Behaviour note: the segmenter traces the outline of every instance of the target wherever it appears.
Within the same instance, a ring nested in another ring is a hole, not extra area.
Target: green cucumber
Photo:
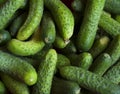
[[[7,90],[4,83],[2,82],[4,81],[0,81],[0,94],[7,94]]]
[[[68,7],[60,0],[44,0],[45,5],[50,11],[55,21],[61,35],[64,41],[65,40],[69,40],[73,34],[74,24],[74,18],[72,13]]]
[[[52,85],[52,81],[53,77],[57,62],[57,54],[55,50],[54,49],[50,49],[45,56],[43,60],[42,62],[41,60],[41,62],[38,69],[38,79],[36,84],[33,89],[33,94],[50,94],[51,87]]]
[[[94,91],[101,94],[119,94],[120,92],[120,86],[111,82],[111,81],[99,76],[99,75],[93,73],[89,71],[85,70],[82,68],[80,68],[72,66],[64,66],[66,67],[61,67],[60,69],[60,73],[62,77],[68,80],[74,81],[76,82],[81,86],[89,90],[94,92]]]
[[[94,58],[95,58],[106,49],[110,41],[110,38],[107,36],[101,36],[100,38],[96,39],[94,43],[93,44],[93,45],[89,51],[92,55],[93,57]]]
[[[115,18],[115,20],[119,22],[120,24],[120,15],[116,15]]]
[[[37,73],[34,67],[26,61],[21,59],[20,58],[6,52],[0,51],[0,71],[15,77],[19,79],[28,85],[32,85],[36,83],[37,79]]]
[[[111,67],[112,59],[108,53],[103,53],[99,55],[94,61],[90,69],[91,69],[92,72],[97,74],[101,76]]]
[[[30,5],[29,9],[30,7],[28,16],[25,22],[19,30],[17,34],[17,39],[21,40],[25,40],[29,38],[34,32],[37,27],[39,26],[43,13],[43,7],[44,5],[43,0],[30,0],[29,4],[30,3],[29,7]]]
[[[19,81],[4,73],[1,73],[0,76],[1,74],[1,78],[7,89],[13,94],[30,94],[28,86],[26,84]]]
[[[41,27],[42,37],[45,43],[53,43],[55,41],[56,33],[55,24],[52,17],[51,18],[51,14],[47,11],[45,11],[43,15],[42,22],[41,23]]]
[[[56,77],[55,76],[52,83],[51,94],[80,94],[80,92],[81,88],[79,86],[76,82],[64,80]]]
[[[33,55],[35,54],[43,48],[45,44],[41,38],[40,37],[40,31],[38,31],[40,30],[36,31],[31,39],[27,41],[21,41],[17,39],[11,39],[8,43],[7,47],[9,51],[16,55],[22,56],[26,56]]]
[[[0,30],[5,28],[14,14],[20,7],[24,5],[25,1],[26,0],[7,0],[5,4],[4,3],[3,7],[0,7],[0,22],[1,20],[0,26]]]
[[[100,17],[102,13],[103,8],[105,3],[105,0],[88,0],[87,3],[85,10],[83,21],[80,27],[80,29],[78,33],[76,42],[78,49],[78,50],[87,51],[92,47],[96,34],[97,30]]]

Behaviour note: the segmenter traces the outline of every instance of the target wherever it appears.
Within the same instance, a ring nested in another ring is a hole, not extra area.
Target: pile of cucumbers
[[[0,94],[120,94],[120,0],[0,0]]]

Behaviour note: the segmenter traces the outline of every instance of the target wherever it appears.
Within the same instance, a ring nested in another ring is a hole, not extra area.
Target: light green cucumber
[[[30,40],[26,41],[21,41],[17,39],[11,39],[8,43],[7,47],[9,51],[16,55],[22,56],[26,56],[33,55],[39,51],[43,48],[45,44],[41,38],[40,37],[40,32],[38,29],[34,34],[32,38]]]
[[[47,11],[45,11],[43,15],[42,22],[41,23],[41,27],[42,37],[44,41],[44,42],[48,44],[49,43],[53,43],[55,41],[56,33],[55,24],[52,17],[51,18],[51,14]]]
[[[69,40],[73,34],[74,26],[74,18],[72,13],[68,7],[63,3],[62,2],[61,0],[44,0],[45,5],[50,11],[56,23],[57,27],[58,28],[61,35],[64,41],[65,40]]]
[[[120,92],[120,86],[116,84],[112,83],[112,81],[111,81],[99,76],[99,75],[93,73],[89,71],[85,70],[82,68],[80,68],[72,66],[64,66],[66,67],[61,67],[60,69],[60,73],[62,77],[68,80],[74,81],[76,82],[81,86],[91,91],[96,92],[102,94],[119,94]]]
[[[55,50],[54,49],[50,49],[45,56],[43,60],[42,62],[41,60],[41,62],[38,69],[38,79],[36,84],[33,89],[33,93],[31,94],[50,94],[52,83],[52,81],[54,73],[56,67],[57,59],[57,54]]]
[[[85,10],[83,21],[80,27],[80,29],[78,33],[76,42],[78,49],[78,50],[87,51],[92,47],[96,34],[98,26],[99,21],[100,19],[100,15],[101,17],[102,12],[105,2],[105,0],[88,0],[87,3]]]
[[[4,73],[1,73],[0,76],[1,74],[1,78],[7,89],[13,94],[30,94],[28,86],[24,83],[20,82],[20,81],[15,79],[8,75]]]
[[[0,71],[15,77],[19,79],[28,85],[32,85],[36,83],[37,79],[37,73],[34,67],[26,61],[21,59],[21,58],[15,56],[6,52],[0,51]]]
[[[24,5],[25,1],[26,0],[7,0],[5,4],[2,6],[4,7],[0,7],[0,22],[1,20],[0,25],[0,30],[5,28],[14,14],[18,9]]]
[[[39,25],[40,24],[43,13],[43,10],[44,4],[43,0],[30,0],[29,3],[29,7],[30,5],[29,9],[29,13],[27,18],[25,22],[19,30],[17,34],[17,39],[21,40],[25,40],[29,38],[34,32],[35,30]]]

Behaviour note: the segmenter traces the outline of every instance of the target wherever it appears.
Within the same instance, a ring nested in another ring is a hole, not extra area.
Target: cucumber
[[[116,15],[115,18],[115,20],[119,22],[120,24],[120,15]]]
[[[85,70],[82,68],[80,68],[72,66],[64,66],[66,67],[61,67],[60,69],[60,73],[62,77],[68,80],[74,81],[76,82],[81,86],[89,90],[94,92],[95,90],[97,93],[104,94],[119,94],[120,92],[120,86],[111,82],[111,81],[99,76],[99,75],[93,73],[89,71]]]
[[[0,30],[5,28],[14,14],[20,7],[24,5],[25,1],[26,0],[7,0],[5,4],[4,3],[3,7],[0,7],[0,22],[1,20],[0,26]]]
[[[112,61],[112,59],[108,53],[103,53],[99,55],[94,61],[91,67],[91,70],[92,72],[97,74],[101,76],[110,68]]]
[[[57,59],[57,54],[55,50],[54,49],[50,49],[45,56],[43,60],[42,62],[41,60],[41,62],[38,69],[38,79],[36,84],[33,89],[33,93],[31,94],[50,94],[51,87],[52,85],[52,81],[54,73],[56,67]]]
[[[104,9],[109,12],[115,14],[120,14],[120,0],[106,0],[105,4]]]
[[[99,21],[99,27],[106,31],[111,37],[115,37],[116,35],[120,34],[120,23],[116,21],[116,20],[111,17],[110,16],[109,14],[104,11],[103,10],[101,17]]]
[[[56,77],[55,76],[52,83],[51,94],[80,94],[80,92],[81,88],[79,86],[76,82],[64,80]]]
[[[1,78],[7,89],[13,94],[30,94],[28,86],[26,84],[19,81],[4,73],[1,73],[0,76],[1,74]]]
[[[19,30],[16,37],[17,37],[17,39],[21,40],[25,40],[29,38],[34,32],[36,28],[37,28],[40,23],[43,13],[43,9],[44,3],[43,5],[43,0],[30,0],[29,3],[30,3],[29,7],[30,5],[29,9],[29,13],[27,18],[25,22]]]
[[[28,85],[32,85],[36,83],[37,79],[37,74],[35,68],[30,64],[26,61],[19,58],[13,55],[6,52],[4,52],[0,50],[0,71],[15,77],[19,79]]]
[[[0,94],[7,94],[7,90],[3,82],[1,80],[0,82]]]
[[[105,0],[88,0],[87,3],[85,10],[84,17],[82,23],[80,27],[80,29],[77,36],[76,42],[78,49],[78,50],[87,51],[92,47],[96,34],[97,30],[100,17],[102,13],[103,8],[105,3]]]
[[[89,51],[92,55],[94,59],[95,58],[104,51],[107,47],[110,41],[110,38],[107,36],[101,36],[101,37],[95,40],[93,44],[93,45]]]
[[[60,0],[44,0],[45,6],[46,7],[49,9],[56,23],[57,27],[59,30],[60,35],[62,36],[63,40],[65,40],[65,41],[70,39],[73,34],[74,28],[74,18],[72,13],[68,7]]]
[[[35,54],[43,48],[45,44],[41,38],[40,37],[40,31],[38,31],[40,30],[36,31],[30,40],[26,41],[21,41],[17,39],[12,39],[8,42],[7,49],[11,52],[16,55],[22,56],[26,56],[33,55]]]
[[[48,44],[49,43],[53,43],[55,41],[56,33],[55,24],[52,17],[51,18],[51,14],[47,11],[45,11],[43,15],[42,22],[41,23],[41,27],[42,37],[44,41],[44,42]]]

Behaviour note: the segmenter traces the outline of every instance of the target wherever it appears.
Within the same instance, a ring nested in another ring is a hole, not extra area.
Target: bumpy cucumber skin
[[[43,13],[43,7],[44,5],[43,0],[30,0],[30,7],[28,16],[25,22],[21,28],[19,30],[17,35],[17,39],[21,40],[25,40],[29,38],[34,32],[36,28],[37,28],[40,23]]]
[[[51,94],[80,94],[80,90],[81,90],[79,86],[76,82],[64,80],[56,77],[54,77],[51,90]]]
[[[120,14],[120,0],[106,0],[104,8],[105,10],[111,13],[118,14]]]
[[[76,42],[78,49],[78,50],[87,51],[92,47],[95,37],[97,30],[100,17],[104,6],[105,0],[88,0],[85,11],[83,21],[80,27],[80,31],[78,33]]]
[[[50,94],[50,93],[52,82],[53,77],[56,66],[57,60],[57,54],[55,50],[54,49],[50,49],[44,58],[42,62],[41,60],[41,62],[38,69],[38,78],[37,82],[33,91],[35,90],[36,91],[32,93],[34,94]]]
[[[60,68],[60,73],[63,78],[74,81],[78,83],[79,83],[79,85],[92,91],[95,91],[102,94],[119,94],[120,92],[120,86],[115,84],[110,81],[108,81],[108,80],[93,73],[85,70],[84,69],[72,66],[67,66]]]
[[[53,43],[55,41],[56,33],[55,25],[50,13],[47,11],[45,11],[43,15],[42,22],[41,23],[41,27],[42,37],[45,43]]]
[[[11,75],[18,78],[28,85],[32,85],[36,83],[37,79],[37,74],[35,68],[30,64],[26,62],[28,61],[25,61],[19,58],[14,56],[11,54],[5,53],[7,52],[0,51],[0,71],[2,71],[3,72]]]
[[[62,3],[62,1],[58,0],[44,0],[45,5],[50,11],[51,12],[54,19],[56,23],[60,33],[64,40],[69,40],[73,34],[74,24],[74,18],[72,14],[72,13],[69,8]]]
[[[24,6],[25,0],[8,0],[4,5],[4,6],[0,8],[0,22],[1,20],[0,25],[0,30],[5,28],[6,26],[7,25],[14,14],[23,4]]]
[[[1,73],[1,78],[8,90],[13,94],[30,94],[28,86],[26,84],[16,80],[8,75],[7,74]]]
[[[108,13],[107,13],[103,11],[101,15],[101,17],[99,21],[99,25],[102,29],[103,27],[103,31],[104,30],[110,35],[113,37],[119,34],[120,34],[120,23],[118,22],[114,19],[109,16]]]

